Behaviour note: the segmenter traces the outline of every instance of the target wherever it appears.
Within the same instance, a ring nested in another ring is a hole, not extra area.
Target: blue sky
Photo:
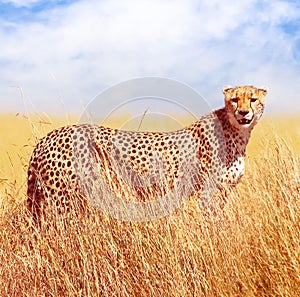
[[[103,90],[117,83],[133,78],[147,76],[158,76],[178,80],[192,87],[204,97],[214,108],[222,106],[223,100],[221,90],[224,85],[234,85],[253,84],[257,86],[268,86],[270,91],[267,98],[268,112],[300,112],[300,99],[298,94],[300,83],[300,1],[267,0],[263,1],[246,0],[242,1],[200,0],[103,0],[67,1],[7,0],[0,3],[0,110],[16,112],[79,113],[87,103]]]

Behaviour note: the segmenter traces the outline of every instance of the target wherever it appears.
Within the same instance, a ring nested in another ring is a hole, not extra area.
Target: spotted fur
[[[125,131],[108,128],[103,126],[83,125],[66,126],[51,132],[38,143],[31,158],[28,171],[28,193],[27,206],[35,217],[39,217],[47,211],[50,203],[60,212],[64,212],[75,205],[82,209],[86,206],[88,193],[97,181],[103,181],[113,192],[118,193],[125,199],[131,196],[135,199],[145,201],[156,192],[156,197],[166,193],[174,188],[177,180],[187,175],[191,177],[196,195],[201,195],[206,178],[218,167],[221,171],[218,182],[223,183],[236,184],[244,173],[244,162],[246,147],[252,130],[263,113],[265,104],[264,100],[268,90],[263,88],[259,89],[252,86],[240,86],[233,88],[227,86],[223,90],[225,101],[225,107],[203,117],[190,126],[180,130],[168,133],[162,132],[141,132]],[[221,160],[224,160],[224,165],[217,167]],[[196,156],[195,160],[190,156]]]

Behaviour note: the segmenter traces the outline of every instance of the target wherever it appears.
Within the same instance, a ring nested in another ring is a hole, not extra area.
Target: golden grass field
[[[26,191],[26,171],[29,158],[38,139],[54,128],[70,123],[76,123],[76,118],[52,118],[46,115],[26,117],[22,115],[0,115],[1,138],[0,145],[0,296],[171,296],[300,296],[300,135],[300,116],[265,116],[254,130],[249,143],[245,177],[225,198],[218,194],[212,202],[215,206],[215,213],[199,209],[196,199],[190,199],[183,207],[167,217],[153,222],[131,223],[117,221],[92,208],[76,217],[63,228],[56,228],[64,223],[57,221],[55,226],[49,225],[47,229],[32,228],[30,217],[23,204]],[[218,198],[227,200],[222,208],[218,202]]]

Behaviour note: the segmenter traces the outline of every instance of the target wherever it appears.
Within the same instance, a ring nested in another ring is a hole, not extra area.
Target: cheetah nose
[[[247,115],[249,112],[248,110],[239,110],[239,114],[243,116]]]

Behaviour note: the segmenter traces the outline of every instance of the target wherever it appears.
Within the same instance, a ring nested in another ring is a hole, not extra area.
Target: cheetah
[[[133,196],[134,201],[146,201],[151,196],[155,198],[162,196],[173,190],[181,190],[180,195],[192,195],[201,196],[203,206],[209,200],[201,195],[207,186],[206,182],[213,175],[213,184],[236,184],[244,174],[244,162],[247,144],[252,130],[263,114],[267,92],[267,88],[257,88],[253,86],[241,86],[233,87],[225,86],[223,90],[225,106],[202,117],[191,125],[180,130],[169,132],[144,132],[126,131],[88,124],[72,125],[60,128],[49,133],[46,137],[42,138],[35,148],[29,164],[28,175],[27,207],[35,218],[45,215],[51,204],[60,213],[68,212],[74,205],[80,209],[84,209],[88,200],[94,200],[105,189],[116,195],[126,200]],[[112,200],[110,204],[115,204],[117,200]]]

